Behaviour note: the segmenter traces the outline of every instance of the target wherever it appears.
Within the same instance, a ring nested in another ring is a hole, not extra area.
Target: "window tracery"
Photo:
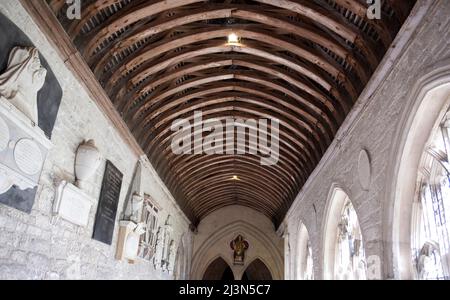
[[[335,278],[343,280],[366,280],[366,262],[361,232],[357,216],[352,204],[348,198],[346,198],[338,226],[336,249],[335,268]]]
[[[418,176],[418,184],[413,209],[412,240],[412,258],[416,273],[417,279],[430,279],[435,280],[450,279],[449,269],[450,261],[450,240],[449,238],[450,226],[447,219],[450,214],[450,176],[449,153],[450,149],[449,128],[449,113],[447,113],[443,120],[431,136],[428,146],[425,148],[421,163],[421,167]]]

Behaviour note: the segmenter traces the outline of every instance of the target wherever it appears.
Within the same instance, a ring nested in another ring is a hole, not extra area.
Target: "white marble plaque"
[[[58,188],[54,206],[54,214],[59,216],[64,219],[72,223],[77,225],[86,227],[88,225],[90,212],[94,199],[87,195],[79,189],[73,185],[66,182],[62,182]]]
[[[42,169],[43,159],[41,151],[37,143],[30,139],[21,139],[16,145],[14,152],[14,158],[17,165],[21,171],[28,175],[36,175]]]
[[[8,146],[10,139],[10,135],[9,128],[5,121],[0,117],[0,152],[5,150]]]
[[[359,157],[358,164],[358,175],[360,184],[363,190],[368,191],[370,187],[371,179],[371,165],[369,155],[366,150],[361,150]]]

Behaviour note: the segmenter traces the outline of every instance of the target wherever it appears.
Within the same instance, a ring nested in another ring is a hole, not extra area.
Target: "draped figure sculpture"
[[[37,49],[33,47],[14,47],[10,53],[6,71],[0,75],[0,95],[6,99],[19,110],[35,124],[38,124],[37,92],[43,87],[47,73],[47,70],[42,66]]]

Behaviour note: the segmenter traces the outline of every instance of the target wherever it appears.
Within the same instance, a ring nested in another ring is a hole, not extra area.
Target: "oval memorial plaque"
[[[34,175],[38,173],[41,169],[43,163],[43,159],[41,151],[39,147],[33,140],[29,139],[21,139],[16,145],[14,152],[14,158],[17,165],[21,171],[28,175]]]
[[[8,146],[10,138],[10,135],[9,128],[5,121],[0,117],[0,151],[1,151],[5,150]]]
[[[371,179],[371,167],[370,158],[368,152],[365,150],[361,150],[359,157],[358,164],[358,171],[359,181],[361,186],[363,190],[368,191],[370,187]]]

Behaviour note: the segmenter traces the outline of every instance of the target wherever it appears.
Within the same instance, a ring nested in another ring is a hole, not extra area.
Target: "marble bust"
[[[37,125],[38,121],[37,96],[38,91],[42,88],[45,82],[47,71],[41,64],[41,63],[37,49],[33,47],[16,47],[11,50],[6,71],[0,75],[0,95],[5,98],[33,122]]]

